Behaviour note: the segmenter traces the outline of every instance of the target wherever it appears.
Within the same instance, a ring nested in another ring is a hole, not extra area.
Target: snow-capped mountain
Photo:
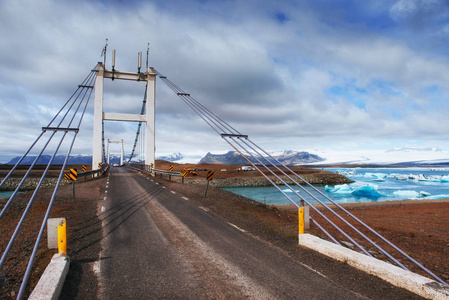
[[[161,160],[163,160],[173,162],[182,160],[185,157],[179,152],[177,153],[175,153],[168,155],[157,156],[156,159]]]
[[[302,151],[296,151],[288,150],[280,153],[279,152],[271,155],[280,162],[287,165],[297,165],[318,162],[325,160],[317,155]],[[206,156],[201,159],[199,163],[225,164],[236,165],[248,165],[249,163],[238,152],[234,151],[230,151],[224,154],[217,154],[207,153]],[[258,162],[254,159],[248,157],[254,164]]]
[[[324,150],[313,150],[313,152],[326,159],[319,164],[369,164],[388,165],[403,164],[407,165],[432,164],[449,164],[449,151],[444,149],[427,147],[419,148],[414,148],[408,147],[406,148],[397,148],[386,150],[358,150],[346,151]]]

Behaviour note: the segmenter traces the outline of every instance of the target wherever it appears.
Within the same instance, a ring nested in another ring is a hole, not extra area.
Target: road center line
[[[234,224],[228,222],[228,224],[240,231],[242,232],[246,232],[247,231],[239,227]]]
[[[183,196],[182,199],[186,200],[187,201],[190,199],[188,198]]]

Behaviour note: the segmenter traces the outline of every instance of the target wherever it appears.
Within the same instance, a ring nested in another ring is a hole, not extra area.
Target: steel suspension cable
[[[155,72],[173,91],[177,93],[180,98],[186,103],[210,126],[218,133],[218,132],[211,124],[211,123],[224,132],[227,132],[223,126],[230,128],[234,131],[230,133],[238,132],[236,133],[241,134],[231,126],[218,117],[193,98],[189,94],[185,93],[182,89],[178,87],[164,76],[161,75],[158,71],[153,68]],[[337,214],[320,200],[293,180],[296,184],[317,201],[329,210],[346,224],[352,229],[367,240],[370,243],[385,255],[398,265],[407,270],[407,268],[370,239],[356,228],[345,220],[341,216]],[[373,256],[357,243],[353,241],[357,247],[363,251],[366,255]],[[308,185],[312,186],[308,182],[301,178],[303,182],[307,182]],[[208,122],[204,119],[206,118],[210,121]],[[300,176],[293,172],[296,176]],[[271,163],[268,159],[267,161]],[[290,177],[291,181],[293,179]],[[313,188],[317,190],[314,186]]]
[[[285,166],[290,172],[302,181],[308,186],[325,198],[344,212],[350,217],[367,229],[377,237],[379,238],[412,262],[428,274],[441,283],[445,285],[449,286],[447,283],[442,280],[432,272],[425,267],[406,253],[383,236],[381,235],[365,223],[348,211],[337,202],[327,196],[319,190],[304,179],[304,178],[297,174],[287,166]],[[279,161],[264,150],[248,139],[248,141],[265,153],[265,154],[278,163],[281,164]],[[371,241],[366,237],[365,239],[371,243],[374,246],[380,250],[383,254],[392,259],[389,254],[387,255],[378,245]],[[327,205],[323,202],[320,201],[320,203],[335,215],[341,219],[341,216],[338,214]],[[303,187],[297,183],[296,184],[298,185],[311,196],[318,201],[318,199],[309,192]],[[404,269],[409,270],[395,259],[393,261]],[[293,181],[294,181],[291,177],[285,174],[287,176]],[[366,236],[360,233],[360,234],[365,237]],[[343,220],[346,224],[346,220]],[[354,227],[351,224],[350,227]]]
[[[132,160],[135,150],[137,142],[138,141],[141,128],[142,122],[138,122],[138,126],[134,143],[131,153],[130,157],[129,158],[128,163]],[[143,101],[141,110],[140,114],[143,115],[145,112],[147,93],[148,84],[147,82],[145,89]]]
[[[0,268],[2,267],[25,219],[48,172],[68,133],[74,132],[73,138],[63,164],[48,207],[47,212],[43,220],[39,234],[25,274],[20,289],[17,299],[20,299],[23,295],[37,251],[48,217],[50,210],[52,206],[66,166],[77,135],[85,114],[93,89],[93,83],[98,73],[98,65],[86,78],[71,97],[63,106],[47,126],[42,128],[42,132],[10,172],[10,175],[29,153],[36,144],[39,139],[47,132],[52,132],[44,146],[29,168],[16,189],[0,213],[0,219],[6,212],[6,210],[11,203],[24,181],[46,149],[50,142],[55,136],[57,132],[62,131],[63,135],[57,144],[56,149],[51,157],[24,211],[4,252],[0,261]],[[49,127],[56,121],[58,117],[61,117],[58,124]],[[61,127],[66,120],[68,127]],[[3,179],[2,184],[7,181]]]
[[[73,103],[68,107],[68,111],[64,115],[55,128],[49,126],[55,121],[54,117],[47,127],[44,127],[42,132],[37,139],[27,151],[25,155],[19,161],[8,174],[2,182],[2,186],[17,167],[18,165],[25,157],[30,151],[31,149],[47,130],[53,132],[44,146],[34,160],[10,197],[0,213],[0,219],[1,219],[17,194],[25,181],[40,158],[50,142],[75,104],[78,100],[83,91],[86,87],[85,83],[89,78],[90,85],[95,78],[92,74],[97,74],[92,71],[86,78],[83,82],[83,85],[80,85],[74,94],[70,97],[70,100],[65,103],[63,107],[65,107],[71,102]],[[80,102],[75,113],[70,121],[69,125],[67,127],[69,128],[82,102]],[[58,115],[61,113],[62,109],[56,114]],[[73,98],[75,94],[79,95],[75,98]],[[82,99],[84,99],[86,92],[85,93]],[[87,104],[85,108],[86,110]],[[91,91],[92,94],[92,88]]]
[[[32,144],[25,153],[17,162],[14,166],[8,173],[5,177],[0,184],[0,189],[16,169],[21,163],[24,159],[34,147],[39,140],[44,135],[45,131],[42,131],[41,133]],[[49,123],[46,127],[50,127],[53,122],[60,114],[63,110],[71,101],[77,92],[79,88],[70,96],[70,97],[65,103],[55,116]],[[85,85],[86,83],[95,71],[94,69],[83,81],[81,85]]]
[[[214,114],[208,109],[197,101],[187,93],[177,86],[156,70],[156,69],[152,68],[153,71],[183,100],[187,104],[188,102],[191,108],[195,107],[194,111],[199,115],[202,113],[203,115],[202,119],[206,118],[209,120],[208,124],[212,127],[210,123],[214,124],[217,127],[213,130],[220,129],[223,133],[236,134],[240,134],[239,132],[227,123],[220,118]]]
[[[294,189],[278,176],[266,165],[256,158],[247,147],[256,152],[258,156],[267,161],[269,165],[273,166],[279,170],[296,185],[306,192],[310,196],[347,225],[392,261],[402,268],[408,270],[406,267],[354,226],[348,222],[321,200],[314,195],[290,176],[286,173],[276,166],[276,162],[293,174],[313,190],[334,204],[344,212],[378,237],[396,250],[439,282],[449,287],[449,285],[435,275],[392,243],[350,213],[340,205],[324,194],[299,175],[270,155],[264,150],[232,127],[201,104],[177,86],[152,67],[152,69],[178,96],[218,134],[222,136],[234,149],[252,165],[291,202],[298,205],[288,196],[249,159],[232,143],[236,144],[262,165],[267,170],[290,189],[302,200],[314,208],[314,206],[300,196]],[[350,240],[368,256],[373,256],[352,239]],[[339,243],[325,231],[319,224],[319,228],[336,243]],[[331,224],[330,220],[326,217],[316,208],[318,214]],[[338,231],[348,238],[347,234],[340,231],[340,229],[335,225]],[[246,147],[235,140],[234,137],[243,142]],[[241,140],[238,134],[245,138],[248,142]],[[254,146],[264,153],[266,156],[257,151]],[[312,219],[315,224],[317,222]]]
[[[333,214],[347,225],[366,240],[380,251],[391,260],[398,265],[404,269],[409,270],[406,267],[388,253],[365,235],[334,211],[322,201],[302,186],[291,177],[287,174],[284,171],[274,164],[272,164],[275,168],[283,174],[289,179],[291,180],[300,188],[315,200],[319,202],[322,206],[326,208]],[[269,160],[258,152],[253,148],[247,144],[243,139],[242,142],[246,144],[254,151],[263,159],[267,160],[269,163]],[[312,204],[305,200],[310,207]],[[296,195],[296,191],[292,190]],[[368,254],[369,256],[373,255]]]

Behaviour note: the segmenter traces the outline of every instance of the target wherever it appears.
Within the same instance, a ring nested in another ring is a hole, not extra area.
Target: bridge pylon
[[[124,143],[122,138],[120,141],[112,141],[109,139],[108,138],[107,155],[106,159],[108,164],[110,163],[110,155],[114,153],[111,153],[110,150],[110,144],[121,144],[120,153],[120,166],[122,166],[124,162]]]
[[[118,71],[114,69],[114,65],[115,57],[113,57],[113,63],[112,70],[105,69],[105,65],[99,61],[99,69],[95,84],[94,122],[93,131],[93,146],[92,169],[96,169],[99,163],[105,163],[102,156],[103,150],[103,121],[143,122],[146,124],[145,131],[145,164],[148,165],[155,162],[155,108],[156,74],[148,67],[145,73],[140,73],[140,66],[137,73]],[[115,80],[128,80],[147,83],[145,114],[108,113],[103,111],[104,78]]]

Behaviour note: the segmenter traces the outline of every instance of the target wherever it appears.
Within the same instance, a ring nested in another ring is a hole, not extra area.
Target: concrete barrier
[[[47,267],[44,272],[38,283],[28,299],[33,300],[54,299],[58,299],[63,285],[64,281],[69,269],[69,259],[66,255],[62,254],[55,254]]]
[[[423,276],[411,272],[385,262],[354,251],[352,250],[324,240],[309,234],[299,234],[299,245],[309,248],[329,257],[346,263],[351,266],[370,274],[378,277],[398,287],[403,288],[428,299],[449,299],[449,288],[440,283]]]

